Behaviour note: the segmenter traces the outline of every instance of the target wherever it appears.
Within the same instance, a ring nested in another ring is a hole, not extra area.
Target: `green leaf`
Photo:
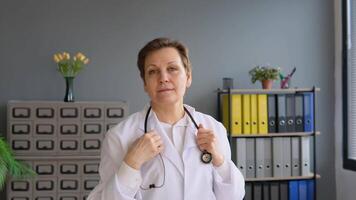
[[[5,184],[8,171],[8,170],[6,166],[6,164],[2,158],[1,156],[0,161],[0,191],[2,190]]]
[[[257,81],[270,80],[277,80],[279,76],[279,70],[280,69],[267,66],[257,66],[255,67],[249,71],[249,75],[251,76],[251,82],[254,83]]]
[[[30,168],[30,167],[25,164],[21,162],[16,160],[13,153],[12,153],[11,149],[7,143],[1,138],[0,139],[0,188],[1,190],[4,185],[6,181],[6,177],[9,175],[15,178],[20,178],[18,179],[33,177],[37,174]]]

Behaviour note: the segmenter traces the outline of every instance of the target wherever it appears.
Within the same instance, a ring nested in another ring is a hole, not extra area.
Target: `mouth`
[[[173,91],[173,89],[165,88],[166,89],[162,89],[158,90],[159,93],[166,92]]]

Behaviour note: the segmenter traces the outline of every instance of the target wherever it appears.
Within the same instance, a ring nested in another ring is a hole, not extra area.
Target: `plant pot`
[[[73,90],[74,77],[64,77],[66,82],[66,91],[64,99],[64,102],[74,102],[74,88]]]
[[[262,88],[265,89],[272,89],[273,84],[273,80],[263,80],[262,82],[261,80],[262,86]]]

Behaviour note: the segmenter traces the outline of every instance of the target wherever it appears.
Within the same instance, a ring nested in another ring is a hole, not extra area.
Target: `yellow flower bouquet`
[[[64,53],[58,53],[54,54],[53,58],[56,63],[57,63],[58,71],[65,77],[74,77],[83,69],[84,65],[88,64],[89,63],[89,59],[83,54],[79,52],[71,59],[70,54],[66,52],[62,52]]]
[[[57,64],[57,69],[63,76],[66,82],[66,93],[64,99],[65,102],[74,102],[74,96],[73,81],[77,74],[83,69],[84,65],[85,65],[89,63],[89,59],[83,54],[79,52],[71,59],[70,54],[66,52],[62,52],[64,53],[57,53],[53,55],[53,59]]]

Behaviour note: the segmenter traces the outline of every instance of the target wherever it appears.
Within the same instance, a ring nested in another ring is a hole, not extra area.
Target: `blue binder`
[[[314,184],[315,184],[314,180],[308,180],[307,183],[307,200],[314,200]]]
[[[306,180],[303,180],[299,181],[299,200],[307,200],[307,182]]]
[[[314,94],[311,92],[305,92],[304,95],[304,131],[306,132],[310,132],[314,131]]]
[[[298,182],[300,181],[290,181],[289,184],[289,200],[299,200],[299,186]]]

